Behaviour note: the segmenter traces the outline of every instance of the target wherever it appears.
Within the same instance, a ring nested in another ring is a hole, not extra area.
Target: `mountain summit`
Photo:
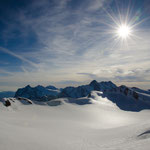
[[[98,82],[94,80],[89,83],[89,84],[76,87],[67,87],[63,89],[60,90],[53,86],[48,86],[46,87],[39,85],[35,87],[30,87],[32,86],[28,85],[25,87],[17,90],[16,94],[15,92],[15,97],[18,98],[18,97],[22,97],[33,100],[34,101],[49,101],[53,99],[62,98],[67,98],[71,99],[68,101],[72,102],[76,102],[75,98],[76,99],[78,99],[83,97],[92,98],[92,95],[93,91],[100,91],[101,93],[102,94],[98,93],[98,96],[102,97],[106,97],[109,100],[116,104],[119,108],[124,110],[139,111],[143,109],[150,109],[150,95],[149,91],[145,91],[138,88],[130,88],[124,85],[117,87],[114,83],[110,81],[106,81]],[[78,100],[78,104],[87,104],[84,102],[80,102],[83,100]],[[86,101],[89,102],[89,100]]]

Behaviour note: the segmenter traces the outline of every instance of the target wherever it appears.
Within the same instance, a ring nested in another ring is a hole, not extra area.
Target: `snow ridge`
[[[140,111],[144,109],[150,109],[150,96],[149,91],[145,91],[134,87],[135,88],[130,88],[124,85],[118,87],[113,83],[110,81],[96,82],[98,81],[94,80],[87,85],[83,85],[76,87],[67,87],[61,90],[56,88],[57,87],[51,86],[44,87],[40,85],[39,85],[35,87],[32,87],[29,85],[23,88],[17,90],[16,94],[15,95],[16,98],[21,97],[25,98],[30,99],[33,101],[45,102],[53,100],[54,101],[49,103],[51,103],[51,105],[55,104],[55,99],[64,98],[66,98],[68,103],[73,103],[81,105],[86,104],[91,104],[91,100],[90,100],[92,97],[93,91],[99,91],[95,94],[99,97],[106,98],[110,101],[116,104],[120,109],[130,111]],[[57,101],[55,105],[63,103]]]

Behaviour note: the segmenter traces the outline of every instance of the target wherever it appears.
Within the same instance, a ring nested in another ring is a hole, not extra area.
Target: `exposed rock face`
[[[21,104],[26,105],[30,105],[34,103],[30,100],[26,98],[20,97],[16,98],[10,97],[8,98],[4,98],[0,99],[0,102],[2,102],[4,106],[9,107],[13,108],[11,109],[15,109]]]
[[[129,96],[136,99],[137,101],[139,97],[139,96],[137,92],[132,89],[134,88],[129,88],[123,85],[119,87],[118,86],[119,91],[124,94],[124,95]]]
[[[78,98],[87,96],[93,89],[94,88],[88,85],[84,85],[86,86],[72,87],[67,87],[63,89],[60,95],[60,97],[65,97]]]
[[[6,107],[11,106],[11,104],[9,100],[5,100],[4,104]]]
[[[133,97],[138,100],[139,97],[138,92],[137,94],[134,90],[133,93]]]
[[[89,95],[90,98],[90,95],[91,91],[95,90],[97,91],[101,91],[105,93],[108,92],[118,92],[123,94],[127,96],[130,96],[136,99],[140,98],[139,97],[138,93],[133,89],[122,85],[123,86],[118,87],[113,83],[111,81],[105,82],[98,82],[95,80],[94,80],[88,85],[84,85],[76,87],[67,87],[63,89],[61,90],[63,91],[58,90],[57,88],[53,86],[49,86],[45,87],[41,86],[32,87],[29,85],[24,88],[18,89],[15,95],[15,97],[22,97],[33,100],[42,101],[47,101],[60,97],[65,97],[76,98],[85,97]]]
[[[39,85],[35,87],[30,87],[32,86],[28,85],[25,87],[20,89],[19,88],[15,94],[15,97],[22,97],[27,98],[33,100],[42,101],[46,101],[56,98],[60,92],[58,89],[53,86],[44,87]]]
[[[8,107],[12,105],[11,104],[12,99],[6,98],[2,98],[1,100],[0,98],[0,102],[2,102],[4,106]]]
[[[94,80],[89,84],[76,87],[67,87],[63,89],[59,90],[56,88],[52,86],[45,87],[41,86],[32,87],[28,85],[25,88],[19,89],[16,93],[15,97],[19,99],[23,97],[26,99],[29,99],[39,101],[49,101],[53,99],[60,98],[67,98],[70,103],[82,104],[82,101],[84,105],[86,103],[87,104],[91,102],[89,101],[92,97],[91,92],[93,91],[97,91],[101,92],[101,94],[97,96],[105,97],[116,104],[120,109],[126,110],[139,111],[143,109],[150,109],[150,93],[149,91],[145,91],[135,87],[131,88],[128,87],[123,85],[118,87],[113,83],[111,81],[105,82],[98,82]],[[59,105],[59,102],[52,101],[49,105]],[[83,98],[84,99],[84,103],[83,100]]]
[[[63,89],[60,96],[62,97],[66,97],[77,98],[88,96],[91,92],[92,91],[94,90],[99,91],[115,91],[117,87],[117,86],[110,81],[106,82],[98,82],[95,80],[93,80],[89,85],[85,85],[76,87],[67,87]]]
[[[93,89],[93,90],[100,91],[101,89],[100,88],[100,84],[95,80],[94,80],[88,85],[94,88]]]
[[[32,86],[28,85],[25,87],[17,90],[15,97],[22,97],[27,98],[32,100],[41,101],[48,101],[52,99],[54,99],[60,97],[65,97],[78,98],[87,96],[90,92],[94,90],[101,91],[113,91],[118,87],[110,81],[106,82],[98,82],[95,80],[94,80],[88,85],[84,85],[76,87],[67,87],[61,90],[59,90],[55,87],[53,86],[49,86],[45,87],[41,86],[40,85],[35,87],[30,87]]]
[[[28,104],[32,104],[32,101],[26,98],[20,97],[19,97],[16,99],[24,103]]]

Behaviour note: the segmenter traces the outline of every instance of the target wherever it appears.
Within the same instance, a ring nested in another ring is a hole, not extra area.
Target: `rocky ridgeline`
[[[76,87],[68,87],[64,88],[60,94],[60,97],[66,97],[77,98],[84,97],[88,96],[91,92],[95,90],[96,91],[104,91],[102,92],[111,91],[115,91],[117,87],[115,84],[110,81],[106,82],[98,82],[95,80],[94,80],[88,85],[84,85]]]
[[[18,89],[16,93],[15,94],[16,99],[18,97],[22,97],[27,98],[32,100],[41,101],[47,101],[57,98],[59,93],[60,93],[60,90],[56,88],[53,86],[48,86],[46,87],[39,85],[35,87],[30,87],[32,86],[28,85],[26,87]]]
[[[59,99],[55,101],[55,99],[60,98],[67,98],[68,103],[85,104],[90,104],[90,99],[94,98],[93,97],[92,94],[95,90],[99,97],[105,97],[112,102],[116,104],[119,108],[124,110],[139,111],[145,109],[150,109],[150,92],[148,91],[142,90],[136,87],[130,88],[124,85],[118,87],[113,83],[111,81],[105,82],[98,82],[94,80],[89,84],[76,87],[67,87],[63,89],[60,90],[53,86],[49,86],[45,87],[39,85],[35,87],[32,87],[29,85],[23,88],[18,89],[16,93],[15,94],[15,98],[10,99],[3,99],[3,104],[6,106],[10,106],[12,102],[16,99],[16,100],[20,100],[20,102],[24,102],[27,104],[31,104],[33,100],[35,102],[33,103],[42,102],[48,102],[48,105],[59,105],[60,103]]]
[[[32,86],[28,85],[26,87],[18,89],[16,93],[15,92],[15,97],[22,97],[27,98],[32,100],[41,101],[47,101],[58,98],[62,97],[79,98],[88,96],[92,91],[101,91],[104,93],[111,93],[109,92],[116,93],[120,93],[126,96],[129,96],[137,100],[138,100],[140,96],[139,95],[137,89],[138,88],[129,88],[123,85],[118,87],[113,83],[111,81],[105,82],[98,82],[95,80],[94,80],[89,84],[76,87],[67,87],[61,90],[53,86],[49,86],[45,87],[39,85],[35,87],[30,87]],[[149,92],[148,90],[147,92]]]
[[[67,87],[61,90],[53,86],[49,86],[45,87],[39,85],[35,87],[30,87],[32,86],[28,85],[26,87],[18,89],[16,93],[15,92],[15,97],[24,97],[32,100],[41,101],[48,101],[57,98],[63,97],[78,98],[87,96],[90,92],[94,90],[99,91],[116,91],[114,90],[118,87],[115,84],[110,81],[106,82],[98,82],[95,80],[94,80],[88,85],[84,85],[76,87]]]

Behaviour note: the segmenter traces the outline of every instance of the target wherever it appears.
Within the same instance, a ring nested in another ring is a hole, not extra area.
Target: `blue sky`
[[[150,88],[150,41],[150,4],[149,0],[68,0],[1,0],[0,3],[0,81],[0,90],[15,90],[20,87],[30,84],[34,86],[38,84],[47,85],[52,84],[61,87],[69,85],[77,85],[89,82],[94,79],[99,81],[106,80],[111,80],[118,84],[126,84],[130,86],[138,86],[144,88]],[[133,27],[132,32],[132,37],[125,40],[118,39],[116,32],[117,24],[125,23]]]

